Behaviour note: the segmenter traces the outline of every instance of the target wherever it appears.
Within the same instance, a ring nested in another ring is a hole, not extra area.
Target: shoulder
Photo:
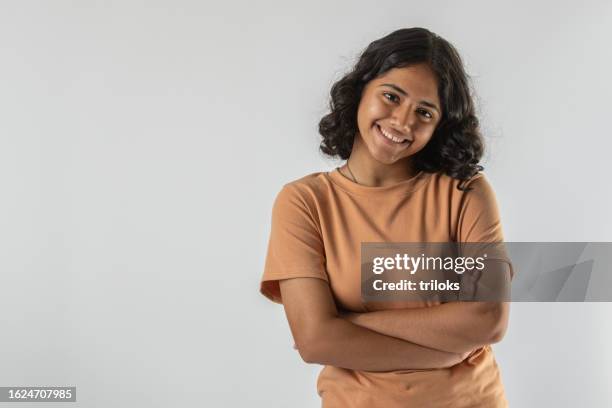
[[[453,196],[457,196],[459,197],[483,194],[493,194],[493,188],[488,178],[483,172],[479,172],[467,180],[460,180],[440,172],[438,173],[432,173],[429,185],[433,188],[446,191]]]
[[[479,172],[467,180],[460,180],[441,173],[435,173],[431,175],[431,179],[428,185],[427,197],[435,197],[436,202],[443,206],[448,206],[451,213],[459,214],[467,212],[472,212],[476,215],[484,212],[493,212],[498,211],[498,205],[495,192],[487,176],[483,172]]]
[[[464,189],[464,191],[456,189],[458,198],[456,201],[462,214],[469,214],[475,218],[484,217],[491,215],[498,219],[499,208],[495,192],[492,185],[485,173],[479,172],[468,180],[462,181],[457,181],[457,185],[461,185]]]
[[[325,172],[315,172],[285,183],[277,195],[277,201],[280,200],[298,201],[308,206],[314,205],[324,197],[329,190],[330,185]]]
[[[325,172],[315,172],[285,183],[277,194],[274,203],[274,212],[280,214],[287,216],[294,216],[298,214],[309,218],[318,223],[318,213],[322,203],[326,200],[330,190],[330,184]]]
[[[494,190],[492,184],[484,173],[479,172],[470,179],[466,181],[462,184],[467,189],[464,193],[465,197],[470,198],[481,201],[485,204],[490,203],[495,203],[496,199]]]

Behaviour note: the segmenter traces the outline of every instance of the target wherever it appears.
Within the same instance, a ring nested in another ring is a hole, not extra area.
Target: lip
[[[408,139],[407,138],[405,142],[398,143],[393,141],[389,139],[385,136],[383,135],[379,124],[375,124],[376,132],[381,139],[388,145],[392,146],[405,147],[409,146],[412,142],[412,140]]]

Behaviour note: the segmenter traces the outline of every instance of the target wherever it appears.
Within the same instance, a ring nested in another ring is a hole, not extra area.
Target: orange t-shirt
[[[360,251],[362,242],[503,242],[503,236],[498,208],[493,190],[483,174],[479,173],[463,184],[471,188],[467,193],[456,188],[460,181],[443,174],[420,172],[412,178],[390,186],[370,187],[357,184],[346,178],[337,170],[314,173],[284,185],[275,200],[272,213],[272,223],[264,272],[261,281],[261,294],[278,303],[282,303],[278,280],[305,276],[328,281],[337,305],[346,310],[361,312],[407,307],[393,302],[363,302],[361,298],[361,262]],[[326,365],[318,376],[317,389],[325,407],[370,407],[379,406],[388,408],[413,406],[452,407],[507,407],[500,374],[490,346],[485,346],[472,353],[468,359],[450,368],[383,372],[357,371]],[[431,307],[437,304],[414,302],[411,307]]]

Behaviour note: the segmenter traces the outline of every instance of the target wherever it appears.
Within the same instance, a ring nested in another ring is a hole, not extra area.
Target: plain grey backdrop
[[[0,386],[77,386],[77,407],[255,406],[278,407],[318,407],[315,383],[320,366],[304,364],[294,349],[282,307],[268,301],[257,292],[267,246],[272,201],[284,183],[313,172],[330,170],[341,163],[319,155],[317,123],[326,110],[330,87],[352,64],[368,43],[400,27],[427,27],[456,45],[476,88],[479,115],[488,146],[484,166],[499,200],[507,241],[612,241],[612,193],[609,187],[611,69],[612,3],[604,1],[567,2],[409,1],[208,2],[204,1],[1,1],[0,6],[0,186]],[[612,351],[611,305],[606,303],[542,304],[512,304],[509,332],[494,348],[512,407],[611,407]]]

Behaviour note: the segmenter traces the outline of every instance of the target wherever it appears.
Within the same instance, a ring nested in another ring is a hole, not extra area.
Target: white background
[[[258,291],[267,244],[272,201],[284,183],[316,171],[327,171],[340,164],[318,154],[318,121],[325,112],[330,86],[345,73],[368,43],[400,27],[424,26],[452,42],[460,50],[477,92],[479,113],[488,146],[485,171],[498,195],[507,241],[612,241],[612,193],[609,186],[610,129],[612,3],[604,1],[568,2],[341,1],[269,2],[129,1],[1,1],[0,13],[0,386],[77,385],[77,407],[253,406],[310,407],[320,404],[314,385],[320,367],[303,363],[294,349],[282,307],[266,300]],[[495,348],[511,407],[604,407],[612,405],[612,352],[605,345],[612,341],[611,304],[513,304],[508,335]]]

